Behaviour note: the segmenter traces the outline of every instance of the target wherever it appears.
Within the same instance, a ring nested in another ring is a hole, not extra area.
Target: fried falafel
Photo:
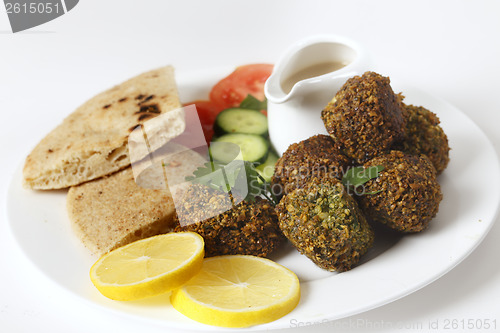
[[[271,180],[273,194],[279,197],[305,185],[311,179],[315,177],[319,178],[330,177],[341,179],[345,171],[351,162],[343,153],[336,148],[333,140],[330,136],[319,134],[297,143],[292,143],[278,160],[275,166],[274,174]]]
[[[439,175],[447,167],[449,160],[449,153],[450,149],[447,137],[440,125],[440,121],[436,114],[425,108],[420,106],[408,105],[404,105],[404,116],[406,119],[406,129],[404,138],[401,142],[397,142],[394,147],[395,150],[400,150],[407,153],[416,155],[425,154],[430,160]]]
[[[204,185],[198,184],[191,184],[184,195],[182,206],[177,208],[177,214],[181,214],[185,219],[197,222],[181,226],[177,215],[174,219],[176,226],[174,231],[194,231],[201,235],[205,242],[205,253],[206,257],[221,255],[238,254],[253,255],[261,257],[266,257],[287,240],[279,229],[277,215],[273,206],[267,201],[258,197],[254,202],[241,201],[230,209],[221,213],[220,210],[232,205],[232,197],[226,193],[212,189]]]
[[[397,151],[391,151],[374,158],[364,164],[364,167],[377,166],[381,165],[385,168],[379,173],[378,177],[370,180],[364,184],[364,194],[357,198],[360,206],[366,217],[384,224],[393,229],[406,233],[420,232],[428,227],[430,220],[436,216],[442,197],[440,186],[436,178],[436,171],[429,159],[424,155],[417,156]]]
[[[360,76],[349,78],[332,100],[322,111],[321,116],[327,131],[334,140],[337,147],[348,157],[361,164],[384,151],[389,150],[392,145],[403,138],[405,127],[405,122],[402,109],[402,96],[394,93],[390,85],[390,79],[373,72],[367,72]]]
[[[301,253],[305,255],[321,268],[331,271],[346,271],[351,269],[367,251],[372,246],[374,239],[374,233],[354,199],[348,194],[340,181],[332,178],[319,179],[314,177],[303,188],[298,188],[284,196],[276,208],[278,215],[280,228],[286,236],[297,249]]]

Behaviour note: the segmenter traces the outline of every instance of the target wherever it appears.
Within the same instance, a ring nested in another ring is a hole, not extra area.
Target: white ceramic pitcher
[[[318,35],[300,41],[290,47],[276,64],[272,74],[266,82],[264,90],[268,101],[268,117],[270,138],[274,147],[280,155],[293,143],[306,139],[317,134],[327,134],[325,127],[320,117],[322,110],[334,96],[349,77],[362,74],[370,69],[371,61],[366,50],[356,42],[343,37],[327,35]]]

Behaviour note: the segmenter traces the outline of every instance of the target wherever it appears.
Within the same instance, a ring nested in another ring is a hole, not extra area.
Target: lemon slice
[[[299,281],[296,275],[286,268],[268,259],[245,255],[228,255],[205,259],[201,271],[184,285],[180,288],[173,291],[171,297],[171,302],[174,308],[189,318],[205,324],[226,327],[246,327],[269,322],[284,316],[295,308],[300,298],[300,290]]]
[[[134,300],[160,294],[179,287],[199,272],[202,266],[204,255],[204,242],[201,236],[193,232],[180,232],[155,236],[137,241],[116,249],[101,257],[92,267],[90,271],[90,277],[94,285],[104,296],[116,300]]]

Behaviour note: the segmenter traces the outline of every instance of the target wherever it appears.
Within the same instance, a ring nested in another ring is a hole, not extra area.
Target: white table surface
[[[159,332],[165,330],[112,314],[99,312],[85,304],[80,304],[42,276],[23,256],[8,231],[5,210],[8,183],[33,146],[65,116],[89,97],[137,73],[171,63],[180,71],[257,62],[275,62],[286,47],[298,39],[321,33],[344,35],[364,44],[371,52],[380,74],[395,76],[446,100],[466,113],[486,134],[500,154],[500,1],[395,1],[224,1],[82,0],[73,10],[56,20],[21,33],[12,34],[4,8],[0,9],[0,197],[0,331],[5,332]],[[350,331],[388,332],[413,331],[450,332],[475,332],[467,327],[468,320],[496,320],[496,329],[481,330],[485,332],[500,331],[500,226],[497,222],[485,239],[471,255],[445,276],[411,295],[365,313],[313,327],[315,332]],[[458,322],[458,327],[445,329],[446,322]],[[310,326],[292,332],[313,331]]]

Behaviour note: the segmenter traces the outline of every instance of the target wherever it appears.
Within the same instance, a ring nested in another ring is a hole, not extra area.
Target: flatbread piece
[[[110,89],[92,98],[71,114],[36,146],[26,159],[23,171],[24,186],[33,189],[56,189],[69,187],[113,173],[130,165],[128,150],[128,136],[137,126],[150,119],[181,107],[174,78],[174,72],[171,66],[161,68],[144,73]],[[155,136],[159,141],[155,143],[158,147],[166,143],[169,139],[178,135],[184,130],[182,117],[175,114],[167,122],[169,127],[161,131],[170,135]]]

